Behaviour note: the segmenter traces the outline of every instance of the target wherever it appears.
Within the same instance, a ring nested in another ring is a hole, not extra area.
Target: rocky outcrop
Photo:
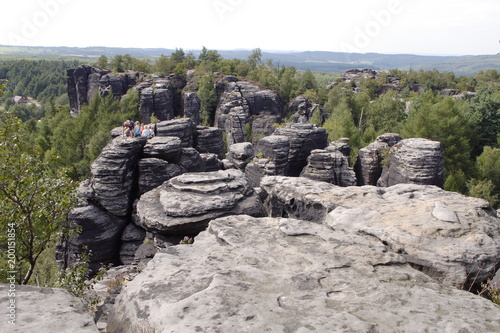
[[[224,149],[223,134],[222,130],[218,128],[201,126],[197,126],[194,135],[194,147],[198,152],[203,153],[207,153],[216,154],[219,159],[222,159],[224,154]]]
[[[160,120],[170,120],[174,118],[176,114],[174,107],[174,96],[172,90],[168,89],[162,89],[146,88],[141,91],[140,96],[140,107],[142,122],[149,123],[153,114]]]
[[[193,139],[194,125],[192,121],[188,118],[180,118],[167,121],[159,122],[156,127],[157,136],[172,136],[177,137],[181,139],[181,148],[188,148],[193,146]]]
[[[139,173],[138,181],[139,191],[139,196],[159,186],[168,180],[178,175],[182,174],[182,168],[176,164],[170,163],[165,160],[157,158],[144,158],[140,160],[138,165]]]
[[[281,116],[260,116],[254,118],[252,122],[252,143],[256,143],[264,137],[269,136],[273,133],[275,129],[274,125],[281,122]]]
[[[227,160],[236,168],[242,171],[244,171],[248,163],[253,159],[255,155],[254,148],[252,144],[248,142],[243,142],[241,143],[232,144],[228,147]]]
[[[143,328],[164,332],[311,332],[434,332],[497,332],[500,325],[500,309],[486,299],[441,284],[407,265],[403,256],[389,250],[383,242],[367,234],[352,234],[336,228],[294,219],[278,218],[254,218],[247,216],[230,216],[212,221],[208,229],[196,237],[194,244],[171,247],[157,254],[149,263],[146,269],[124,287],[116,302],[109,321],[108,332],[136,332]]]
[[[440,142],[417,138],[415,139],[405,139],[394,145],[389,151],[387,161],[383,167],[382,174],[377,183],[378,186],[390,186],[402,183],[409,183],[425,185],[435,185],[441,187],[444,185],[444,159]]]
[[[387,133],[377,137],[375,141],[367,146],[359,150],[354,168],[359,186],[368,185],[377,185],[377,182],[382,173],[382,163],[384,159],[389,153],[389,149],[403,139],[398,134],[392,133]]]
[[[353,170],[349,166],[349,161],[345,155],[337,149],[328,147],[326,150],[313,150],[307,160],[308,163],[299,176],[315,180],[321,181],[345,187],[348,186],[355,186],[357,181]]]
[[[184,116],[191,119],[195,125],[200,125],[200,117],[201,101],[198,96],[196,92],[187,91],[182,93],[182,105]]]
[[[243,173],[234,169],[215,172],[183,174],[170,180],[159,187],[143,195],[137,205],[137,212],[140,226],[147,230],[161,234],[194,235],[205,229],[209,221],[218,217],[229,215],[249,214],[255,216],[262,216],[263,212],[262,205]]]
[[[248,82],[238,81],[237,82],[219,83],[218,88],[221,92],[217,108],[215,114],[215,126],[222,129],[226,130],[228,144],[239,143],[247,141],[247,124],[251,124],[254,118],[265,116],[276,116],[281,121],[282,114],[281,99],[275,93],[270,90],[263,90],[259,87]]]
[[[99,81],[101,77],[109,73],[110,71],[86,65],[82,65],[67,70],[67,83],[71,114],[75,116],[79,113],[81,106],[87,104],[94,95],[95,93],[99,92]]]
[[[43,288],[25,285],[16,285],[12,292],[14,296],[9,296],[10,285],[0,284],[0,302],[4,308],[4,314],[3,318],[0,322],[0,332],[23,333],[29,332],[50,333],[57,332],[80,333],[97,333],[99,332],[90,313],[87,310],[83,300],[70,294],[69,292],[63,289],[53,288]],[[11,319],[10,314],[13,314],[14,320],[14,324],[8,323]],[[9,308],[13,304],[13,311],[11,312]]]
[[[272,135],[284,136],[288,137],[290,144],[289,156],[288,159],[289,161],[288,176],[299,176],[303,169],[307,163],[307,159],[313,149],[323,149],[328,145],[327,140],[328,135],[325,129],[312,124],[286,124],[285,127],[277,127]]]
[[[104,208],[112,214],[119,216],[127,216],[130,212],[130,207],[133,200],[133,188],[137,174],[137,164],[143,148],[147,141],[145,137],[131,138],[116,137],[102,151],[98,158],[94,161],[91,167],[92,176],[91,181],[91,186],[94,192],[94,199]]]
[[[437,280],[449,285],[468,288],[473,284],[479,284],[493,275],[500,260],[500,220],[485,200],[466,197],[457,193],[445,191],[435,186],[428,186],[409,184],[401,184],[386,188],[370,186],[341,188],[330,184],[299,178],[273,176],[264,178],[261,183],[261,188],[267,193],[266,210],[273,216],[287,216],[326,224],[336,230],[344,230],[353,235],[369,235],[378,239],[388,246],[391,251],[401,254],[408,263]]]

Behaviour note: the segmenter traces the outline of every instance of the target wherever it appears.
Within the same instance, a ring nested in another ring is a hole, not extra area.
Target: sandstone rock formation
[[[41,288],[33,286],[16,285],[14,289],[15,297],[9,297],[10,286],[5,284],[0,284],[0,304],[2,304],[4,316],[0,322],[0,332],[21,333],[31,332],[48,333],[60,332],[77,333],[99,333],[92,317],[85,307],[83,300],[72,295],[67,291],[63,289],[53,288]],[[10,311],[8,308],[14,299],[15,326],[8,323]]]
[[[325,129],[311,124],[286,124],[285,127],[277,127],[274,132],[273,135],[285,136],[289,138],[290,143],[289,158],[288,156],[289,163],[288,176],[299,176],[303,169],[307,163],[307,159],[313,149],[323,149],[328,145],[327,140],[328,135]]]
[[[498,332],[500,325],[500,309],[484,298],[439,283],[406,264],[403,256],[391,251],[378,238],[365,234],[355,234],[325,225],[285,218],[254,218],[242,215],[216,219],[211,222],[208,230],[201,233],[192,245],[179,245],[158,253],[149,263],[146,269],[124,287],[118,296],[109,321],[108,330],[115,332],[136,332],[143,328],[164,332],[420,332]]]
[[[251,124],[254,118],[265,116],[276,117],[281,121],[282,113],[281,100],[277,94],[270,90],[263,90],[257,86],[248,82],[240,81],[235,82],[221,83],[218,85],[221,92],[215,116],[215,126],[226,131],[228,144],[239,143],[246,141],[247,137],[247,124]],[[273,122],[277,118],[272,118]]]
[[[248,142],[239,143],[233,144],[228,147],[227,160],[236,168],[242,171],[244,171],[248,163],[253,159],[255,155],[254,148],[252,144]]]
[[[387,245],[390,250],[403,256],[408,263],[437,280],[456,287],[469,287],[474,284],[478,284],[494,274],[500,259],[500,220],[485,200],[466,197],[457,193],[445,191],[435,186],[428,186],[409,184],[401,184],[386,188],[379,188],[371,186],[341,188],[333,185],[301,178],[270,176],[261,180],[261,187],[267,193],[266,208],[271,216],[286,216],[326,224],[336,230],[344,230],[351,234],[361,234],[375,237]]]
[[[345,187],[348,186],[355,186],[357,181],[354,171],[349,166],[349,159],[339,150],[334,147],[329,147],[326,148],[328,149],[320,150],[321,149],[313,150],[307,160],[308,163],[299,176],[315,180],[321,181]]]
[[[394,145],[389,152],[387,162],[383,168],[382,174],[377,183],[378,186],[390,186],[402,183],[409,183],[427,185],[435,185],[441,187],[444,185],[444,159],[440,142],[416,138],[414,139],[406,139]]]
[[[263,209],[260,199],[254,192],[247,179],[241,171],[233,169],[214,172],[184,174],[170,180],[159,187],[143,195],[137,205],[138,224],[146,230],[161,234],[194,235],[205,229],[209,221],[215,218],[228,215],[248,214],[254,216],[263,216]]]
[[[377,137],[375,141],[367,146],[359,150],[354,168],[359,186],[368,185],[377,185],[377,182],[382,173],[382,163],[385,156],[388,155],[389,149],[403,139],[398,134],[392,133],[387,133]]]

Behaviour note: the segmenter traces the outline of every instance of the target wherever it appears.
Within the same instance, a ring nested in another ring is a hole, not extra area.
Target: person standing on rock
[[[137,121],[136,120],[133,134],[133,137],[136,137],[141,136],[141,123]]]
[[[122,137],[126,137],[134,135],[133,134],[134,126],[134,122],[129,120],[126,120],[122,125]]]

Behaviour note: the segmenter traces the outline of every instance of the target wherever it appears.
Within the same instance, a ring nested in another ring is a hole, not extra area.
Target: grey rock
[[[377,183],[378,186],[390,186],[402,183],[409,183],[425,185],[435,185],[441,187],[444,185],[444,160],[441,143],[425,139],[416,138],[414,139],[406,139],[401,141],[392,147],[389,152],[388,161],[383,167],[382,174]]]
[[[382,173],[382,163],[384,158],[388,153],[390,148],[403,139],[399,134],[391,133],[387,133],[377,137],[375,141],[367,146],[359,150],[354,168],[359,186],[368,185],[377,185],[377,182]]]
[[[25,285],[18,285],[14,286],[14,292],[15,296],[9,298],[9,294],[12,287],[6,284],[0,284],[0,303],[5,307],[4,311],[4,317],[0,322],[0,332],[23,333],[29,332],[50,333],[57,332],[80,333],[97,333],[99,332],[90,313],[87,310],[82,299],[74,296],[64,289],[52,288],[43,288]],[[15,325],[9,323],[10,317],[10,309],[7,308],[14,304]]]
[[[313,150],[307,160],[308,162],[307,166],[302,171],[300,176],[315,180],[326,182],[341,186],[355,186],[357,182],[355,174],[352,168],[349,167],[349,161],[345,155],[338,150],[321,150]]]
[[[325,129],[312,124],[286,124],[286,127],[277,127],[272,135],[288,136],[290,143],[288,176],[299,176],[303,169],[307,163],[307,159],[313,149],[323,149],[328,146],[327,139],[328,135]]]
[[[158,158],[175,164],[179,160],[181,151],[181,145],[182,143],[180,138],[173,136],[160,136],[149,139],[144,147],[143,156],[147,158]]]
[[[220,160],[222,159],[224,154],[224,150],[223,133],[221,129],[212,127],[197,126],[194,135],[194,147],[198,152],[203,153],[209,153],[216,154]]]
[[[189,173],[173,178],[158,188],[143,195],[137,205],[137,213],[140,225],[147,230],[164,234],[194,234],[206,228],[209,221],[217,217],[228,215],[248,214],[259,216],[263,215],[262,204],[242,172],[234,169],[215,172],[199,173]]]
[[[125,241],[127,242],[122,242],[120,247],[119,256],[121,264],[126,265],[131,265],[135,263],[136,255],[136,253],[139,248],[143,243],[142,241]]]
[[[263,138],[259,140],[256,146],[255,151],[256,155],[261,155],[266,158],[273,163],[275,171],[271,175],[287,175],[289,166],[290,142],[288,136],[271,135]]]
[[[135,180],[137,176],[137,165],[144,146],[146,142],[146,138],[141,137],[135,138],[129,138],[117,137],[110,142],[101,152],[101,153],[91,166],[92,177],[91,178],[91,186],[95,194],[95,200],[110,213],[119,216],[127,216],[130,212],[130,207],[134,197],[133,188]]]
[[[66,268],[76,263],[83,250],[83,246],[86,246],[88,251],[92,253],[89,264],[90,268],[93,272],[97,271],[101,265],[105,265],[111,263],[118,263],[120,240],[123,230],[127,224],[127,220],[123,218],[111,215],[99,207],[92,204],[88,204],[84,206],[73,208],[68,215],[68,222],[78,227],[82,230],[75,236],[67,236],[58,246],[56,257],[62,268]]]
[[[218,157],[218,155],[214,154],[200,154],[202,160],[204,165],[205,165],[205,170],[206,172],[210,172],[217,171],[222,169],[222,164]]]
[[[192,148],[183,148],[181,151],[181,155],[179,163],[179,166],[182,172],[182,173],[193,172],[202,172],[206,171],[206,167],[203,159],[200,154],[196,149]]]
[[[389,251],[383,243],[368,235],[357,235],[300,220],[276,218],[253,218],[246,216],[229,216],[212,221],[208,230],[198,235],[192,245],[170,247],[155,255],[143,272],[127,284],[117,298],[107,329],[113,332],[137,332],[142,326],[165,332],[310,332],[498,332],[500,325],[500,309],[484,298],[440,284],[409,266],[400,255]]]
[[[131,241],[143,241],[146,235],[146,231],[142,228],[133,223],[129,223],[125,228],[121,236],[121,240],[124,241],[130,242]]]
[[[275,129],[274,124],[280,123],[282,121],[281,116],[277,115],[275,116],[263,116],[255,117],[252,121],[252,143],[257,143],[260,139],[264,137],[269,136],[273,133]]]
[[[164,182],[172,178],[181,174],[182,170],[180,166],[175,164],[169,163],[161,159],[155,158],[144,158],[140,160],[138,169],[139,169],[138,185],[139,187],[139,196],[159,186]]]
[[[86,65],[82,65],[67,70],[67,76],[68,98],[69,96],[71,114],[75,116],[79,113],[82,106],[88,103],[95,93],[97,93],[99,89],[99,79],[110,71]]]
[[[254,150],[253,145],[249,142],[244,142],[240,143],[231,144],[228,148],[227,159],[233,164],[234,164],[236,168],[243,171],[248,163],[254,158]]]
[[[385,189],[372,186],[354,187],[339,187],[329,184],[306,179],[269,176],[262,179],[261,188],[267,192],[266,209],[273,216],[286,216],[310,220],[319,223],[325,223],[337,230],[344,230],[351,234],[362,234],[371,235],[381,240],[394,252],[402,254],[411,265],[439,281],[449,285],[467,289],[473,285],[478,285],[491,277],[500,261],[500,219],[494,215],[486,200],[466,197],[457,193],[445,191],[437,187],[411,184],[399,184]],[[438,213],[438,219],[432,214],[437,206],[446,209],[446,214]],[[449,222],[450,215],[456,215],[456,220]]]
[[[190,118],[181,118],[168,121],[163,121],[157,124],[156,123],[157,136],[173,136],[177,137],[181,139],[181,147],[188,148],[193,146],[193,137],[194,125]]]
[[[195,125],[200,125],[200,114],[201,102],[196,92],[187,91],[182,93],[182,104],[184,115],[192,120]]]

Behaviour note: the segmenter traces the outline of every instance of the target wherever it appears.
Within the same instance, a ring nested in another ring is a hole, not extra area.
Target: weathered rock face
[[[217,86],[221,92],[217,108],[215,114],[215,126],[226,130],[228,144],[239,143],[246,141],[247,132],[246,125],[252,123],[253,119],[260,116],[276,116],[281,120],[282,114],[281,99],[275,93],[270,90],[263,90],[257,86],[253,85],[248,82],[238,81],[225,84],[222,83]]]
[[[139,171],[138,186],[139,184],[139,196],[159,186],[168,180],[183,173],[179,165],[170,163],[162,159],[154,158],[144,158],[140,160],[138,165]]]
[[[457,193],[445,191],[435,186],[428,186],[409,184],[401,184],[386,188],[379,188],[371,186],[341,188],[327,183],[313,181],[302,178],[292,178],[273,176],[264,178],[261,183],[261,187],[267,194],[266,210],[273,216],[286,216],[308,220],[329,225],[336,230],[344,230],[352,234],[371,235],[381,240],[395,253],[399,253],[414,267],[424,272],[435,279],[449,285],[460,287],[478,284],[494,274],[496,267],[500,262],[500,220],[484,200],[466,197]]]
[[[126,219],[122,217],[113,216],[97,206],[90,204],[84,206],[72,209],[68,216],[68,220],[81,228],[81,232],[77,236],[71,237],[62,244],[65,250],[58,253],[65,253],[70,255],[63,257],[58,257],[63,267],[68,267],[76,263],[77,258],[76,254],[82,252],[81,244],[86,245],[92,252],[89,262],[89,268],[96,273],[101,266],[109,264],[119,264],[119,252],[121,235],[127,223]]]
[[[377,182],[382,173],[382,163],[384,156],[388,153],[389,149],[403,139],[398,134],[392,133],[386,133],[376,138],[374,142],[359,150],[356,162],[354,168],[359,186],[368,185],[377,185]]]
[[[147,158],[158,158],[172,163],[176,163],[180,158],[182,143],[181,139],[175,136],[157,136],[147,140],[147,141],[144,147],[143,152],[143,156]]]
[[[260,116],[253,119],[252,124],[252,143],[256,143],[262,138],[271,135],[275,129],[273,125],[281,122],[281,116]]]
[[[172,90],[168,89],[159,89],[147,88],[142,90],[140,96],[140,107],[142,119],[143,122],[148,123],[150,122],[151,116],[153,113],[160,120],[170,120],[175,117],[174,100],[174,96]]]
[[[307,163],[307,159],[313,149],[323,149],[328,145],[327,140],[328,135],[325,129],[311,124],[286,124],[286,127],[277,127],[272,135],[288,136],[290,143],[289,158],[289,167],[287,176],[299,176],[303,169]]]
[[[377,183],[378,186],[390,186],[402,183],[409,183],[425,185],[435,185],[441,187],[444,185],[444,159],[440,142],[432,141],[425,139],[405,139],[393,146],[389,152],[388,162],[383,168],[382,174]]]
[[[15,291],[16,297],[9,298],[9,285],[4,284],[0,284],[0,302],[8,309],[11,300],[15,300],[15,325],[9,323],[9,310],[4,310],[4,318],[0,322],[0,332],[23,333],[30,332],[49,333],[58,332],[91,333],[97,333],[99,332],[90,313],[86,309],[83,300],[72,295],[67,291],[63,289],[53,288],[41,288],[33,286],[21,285],[15,285]]]
[[[300,176],[341,186],[355,186],[357,181],[353,170],[349,166],[348,159],[339,150],[333,149],[317,150],[313,150],[307,160],[308,164],[302,171]]]
[[[187,91],[182,93],[182,106],[184,115],[192,120],[195,125],[200,125],[200,117],[201,101],[198,96],[196,92]]]
[[[143,195],[137,205],[137,214],[139,218],[139,223],[144,229],[162,234],[192,235],[204,230],[210,220],[222,216],[229,215],[248,214],[261,217],[263,213],[262,204],[242,172],[232,169],[228,170],[215,172],[183,174],[170,180],[159,187]]]
[[[406,264],[402,256],[388,250],[382,242],[373,236],[352,234],[323,225],[293,219],[255,218],[244,216],[231,216],[211,221],[208,230],[197,236],[193,245],[181,245],[169,248],[155,256],[144,271],[126,285],[117,299],[108,326],[108,332],[136,332],[145,327],[164,332],[307,332],[311,331],[322,332],[496,332],[500,326],[500,309],[486,299],[440,284]]]
[[[216,154],[220,160],[223,158],[224,152],[223,134],[222,130],[218,128],[201,126],[197,126],[194,135],[194,147],[198,152],[203,153],[209,153]]]
[[[126,73],[112,74],[107,70],[86,65],[82,65],[67,70],[67,79],[68,93],[70,104],[71,113],[74,117],[80,112],[81,106],[88,103],[97,92],[103,97],[112,92],[116,99],[119,99],[141,79],[138,72],[130,71]]]
[[[109,71],[98,68],[85,65],[76,67],[67,70],[67,82],[71,113],[74,117],[78,114],[82,105],[87,104],[95,93],[99,92],[99,81],[101,77],[109,73]]]
[[[147,141],[145,137],[131,138],[116,137],[102,151],[98,158],[94,162],[91,167],[92,176],[91,181],[91,185],[95,195],[95,200],[110,213],[119,216],[127,216],[130,212],[130,205],[134,198],[132,189],[134,185],[134,181],[137,175],[137,164],[143,148]]]
[[[181,118],[168,121],[164,121],[156,124],[157,136],[172,136],[177,137],[181,139],[181,148],[188,148],[193,146],[193,137],[194,125],[192,121],[188,118]]]
[[[252,144],[248,142],[239,143],[233,144],[228,147],[227,159],[233,164],[235,168],[244,171],[248,163],[253,159],[255,155],[254,148]]]

